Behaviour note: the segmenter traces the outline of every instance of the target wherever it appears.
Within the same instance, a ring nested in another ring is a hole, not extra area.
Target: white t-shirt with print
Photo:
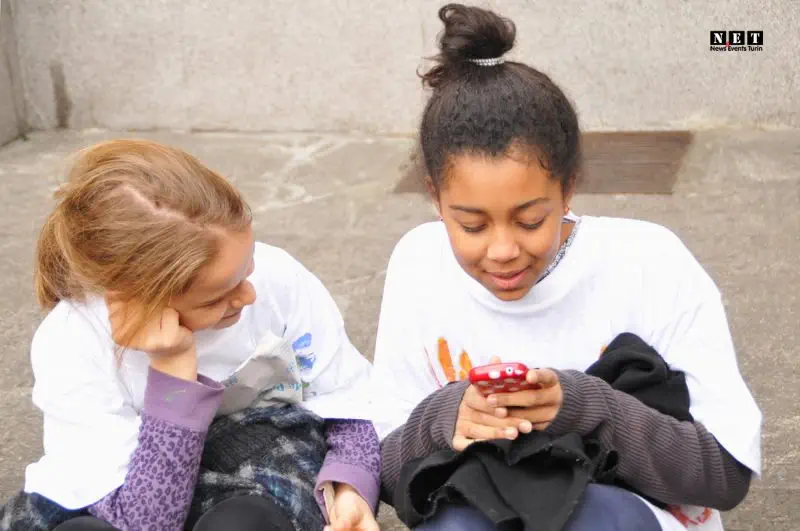
[[[44,456],[26,469],[25,491],[38,493],[70,509],[87,507],[122,485],[127,474],[130,456],[136,448],[149,364],[147,354],[127,349],[119,365],[111,335],[107,308],[102,298],[94,298],[84,305],[62,300],[42,321],[32,341],[31,357],[34,375],[33,401],[44,413]],[[257,242],[254,257],[255,269],[249,279],[256,291],[256,303],[244,308],[239,321],[227,329],[196,332],[198,372],[221,383],[253,354],[258,343],[267,334],[288,339],[293,343],[301,378],[305,385],[303,406],[325,418],[370,419],[364,392],[368,389],[370,364],[351,344],[346,334],[340,313],[332,297],[319,280],[285,251]]]
[[[585,371],[619,333],[632,332],[654,347],[673,369],[685,372],[691,401],[690,411],[736,459],[760,475],[761,462],[760,435],[762,416],[739,372],[720,293],[710,277],[675,235],[663,227],[642,221],[584,216],[572,243],[559,265],[519,301],[500,301],[462,269],[456,261],[443,222],[424,224],[406,234],[395,248],[387,270],[372,376],[380,403],[375,423],[381,439],[405,422],[416,405],[448,381],[466,379],[470,367],[487,364],[494,355],[507,362],[522,362],[529,366]],[[719,513],[686,507],[683,512],[694,520],[705,520],[700,530],[722,530]],[[652,507],[664,529],[683,529],[674,516]]]

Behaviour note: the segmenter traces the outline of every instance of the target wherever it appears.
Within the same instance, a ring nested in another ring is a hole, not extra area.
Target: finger
[[[344,511],[340,512],[334,526],[335,531],[344,531],[355,528],[361,518],[360,512],[352,507],[347,507]]]
[[[454,437],[452,445],[456,451],[462,451],[464,450],[473,443],[476,442],[467,438],[462,435],[457,433]]]
[[[487,397],[487,403],[506,408],[517,407],[521,407],[526,408],[538,406],[545,406],[559,403],[561,399],[561,390],[557,387],[545,387],[547,388],[520,391],[511,393],[500,393]]]
[[[529,370],[526,376],[527,381],[532,384],[538,384],[543,387],[551,387],[557,385],[559,382],[557,374],[552,369],[532,369],[534,370]]]
[[[176,339],[179,323],[179,317],[178,312],[171,308],[167,307],[162,310],[160,322],[161,331],[164,333],[164,337]]]
[[[500,418],[507,416],[507,411],[503,408],[499,408],[492,406],[487,402],[487,398],[483,396],[477,386],[471,385],[467,390],[464,397],[464,404],[474,410],[494,415]]]
[[[465,421],[481,425],[504,429],[509,427],[516,428],[519,432],[528,433],[532,430],[532,426],[526,420],[508,416],[499,418],[494,415],[476,411],[470,411],[468,408],[461,418]]]
[[[345,520],[339,519],[333,526],[333,531],[348,531],[355,528],[354,523],[349,520]]]
[[[464,421],[459,423],[456,428],[456,432],[461,434],[466,437],[474,440],[507,439],[514,440],[518,435],[518,430],[514,427],[501,427],[487,426],[468,421]]]
[[[548,406],[544,407],[526,408],[515,409],[511,411],[511,415],[517,418],[528,420],[533,425],[534,429],[541,429],[536,425],[551,423],[555,418],[558,412],[559,408],[558,406]]]
[[[501,363],[501,361],[500,357],[496,356],[492,356],[490,360],[490,363],[493,364],[497,363]]]
[[[477,411],[467,409],[464,414],[460,417],[464,421],[489,427],[502,428],[500,429],[511,427],[518,428],[520,423],[518,419],[509,417],[508,416],[501,418],[494,415]]]

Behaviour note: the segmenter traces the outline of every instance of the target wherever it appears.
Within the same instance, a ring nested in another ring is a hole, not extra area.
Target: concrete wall
[[[11,5],[5,0],[0,0],[0,146],[18,137],[25,130],[21,119],[22,111],[22,96],[18,69],[17,54],[14,31],[11,13]]]
[[[424,55],[432,53],[440,26],[435,13],[444,0],[319,0],[240,0],[229,2],[202,0],[13,0],[25,91],[26,117],[33,127],[232,130],[249,131],[357,131],[406,134],[414,130],[424,97],[415,73]],[[547,71],[575,99],[585,128],[593,130],[697,128],[732,125],[776,127],[800,127],[800,70],[795,41],[800,33],[800,2],[793,0],[728,0],[724,2],[647,0],[560,1],[498,0],[489,3],[517,21],[519,40],[514,56]],[[709,33],[713,29],[764,30],[765,47],[760,53],[709,52]]]

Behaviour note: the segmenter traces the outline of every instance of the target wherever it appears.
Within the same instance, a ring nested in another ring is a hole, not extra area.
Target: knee
[[[495,531],[494,525],[480,512],[470,507],[464,506],[442,506],[432,518],[419,526],[415,527],[413,531]]]
[[[97,518],[90,516],[81,516],[66,521],[56,527],[54,531],[117,531],[117,528]]]
[[[231,498],[215,506],[202,516],[194,527],[192,531],[227,531],[233,529],[241,531],[295,531],[293,524],[283,509],[274,502],[262,496],[250,495]]]
[[[581,500],[564,528],[565,531],[660,531],[661,527],[649,506],[631,492],[619,488],[602,485],[591,484],[587,488]]]

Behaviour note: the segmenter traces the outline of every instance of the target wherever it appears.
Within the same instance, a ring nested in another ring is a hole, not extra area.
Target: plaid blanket
[[[324,526],[324,518],[316,502],[313,491],[316,477],[322,465],[327,448],[324,433],[324,420],[298,405],[278,405],[270,407],[245,409],[217,419],[210,426],[204,448],[199,476],[185,529],[191,529],[200,517],[215,505],[232,497],[255,494],[269,497],[284,509],[297,530],[321,530]],[[86,513],[85,511],[70,511],[39,495],[21,492],[12,498],[0,512],[0,531],[50,531],[64,521]]]

